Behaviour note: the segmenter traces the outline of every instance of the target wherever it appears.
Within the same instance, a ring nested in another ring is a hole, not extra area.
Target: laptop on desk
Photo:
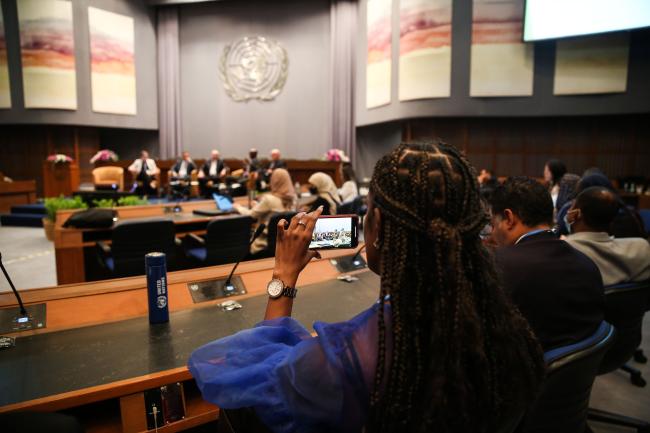
[[[225,196],[215,193],[214,192],[213,197],[215,201],[217,209],[197,209],[193,211],[193,214],[205,216],[216,216],[237,213],[233,206],[231,199]]]

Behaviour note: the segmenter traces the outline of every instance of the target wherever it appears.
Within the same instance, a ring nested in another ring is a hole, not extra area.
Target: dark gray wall
[[[533,97],[473,98],[469,96],[472,0],[454,0],[452,20],[452,59],[451,98],[445,98],[403,102],[398,102],[399,14],[399,2],[393,2],[392,77],[392,104],[369,110],[365,108],[366,95],[366,55],[367,50],[365,25],[366,19],[366,0],[361,0],[358,37],[357,92],[356,124],[360,126],[400,119],[436,116],[537,116],[613,114],[650,112],[650,86],[647,81],[650,76],[650,29],[631,31],[630,55],[627,92],[623,94],[569,96],[553,96],[553,80],[555,60],[555,41],[536,42],[535,49],[534,92]]]
[[[201,3],[181,6],[180,34],[182,134],[184,147],[197,157],[205,157],[212,148],[218,148],[224,156],[244,156],[250,147],[257,147],[264,156],[274,146],[291,158],[319,158],[329,147],[330,61],[329,0],[288,0],[278,1],[252,0]],[[218,74],[218,65],[224,46],[246,35],[262,35],[276,40],[287,50],[289,59],[288,79],[280,95],[274,101],[264,102],[256,100],[245,102],[233,102],[227,95]]]
[[[401,142],[402,134],[402,121],[397,121],[357,128],[357,145],[354,164],[355,172],[360,180],[365,177],[371,177],[374,166],[379,158],[389,152]]]
[[[73,111],[47,109],[25,109],[24,105],[18,22],[16,4],[16,0],[2,0],[2,5],[6,35],[12,102],[12,110],[0,109],[0,124],[59,124],[149,129],[158,129],[157,104],[157,83],[155,11],[147,7],[145,0],[73,0],[74,35],[78,109]],[[135,47],[137,110],[137,116],[93,113],[91,102],[89,33],[88,24],[88,6],[91,6],[133,17],[135,22]]]

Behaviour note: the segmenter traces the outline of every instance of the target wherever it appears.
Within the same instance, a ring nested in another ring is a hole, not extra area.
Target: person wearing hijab
[[[255,254],[267,248],[268,242],[268,223],[273,213],[292,211],[296,209],[297,198],[289,172],[280,168],[273,171],[270,181],[270,192],[262,195],[260,201],[251,209],[235,204],[234,207],[240,214],[250,216],[257,220],[257,224],[264,223],[267,227],[251,246],[250,253]]]
[[[341,204],[341,199],[339,195],[338,190],[334,182],[330,176],[322,172],[313,173],[308,180],[310,187],[310,192],[317,196],[316,200],[310,204],[310,208],[309,212],[316,210],[318,207],[323,206],[322,215],[336,215],[337,211],[337,207]]]

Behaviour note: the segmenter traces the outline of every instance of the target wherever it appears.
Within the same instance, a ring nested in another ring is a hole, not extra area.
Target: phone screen
[[[342,216],[327,216],[319,218],[316,222],[309,249],[336,249],[355,248],[358,243],[357,227],[358,217],[355,215],[346,215]]]

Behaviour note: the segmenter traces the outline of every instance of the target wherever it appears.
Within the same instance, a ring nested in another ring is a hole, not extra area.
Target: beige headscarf
[[[322,172],[316,172],[310,176],[308,182],[317,188],[319,196],[326,200],[330,205],[330,212],[335,215],[337,207],[341,202],[337,187],[330,176]]]
[[[270,188],[273,195],[281,199],[284,206],[288,209],[293,209],[295,206],[297,198],[296,194],[289,172],[281,168],[273,170],[270,180]]]

